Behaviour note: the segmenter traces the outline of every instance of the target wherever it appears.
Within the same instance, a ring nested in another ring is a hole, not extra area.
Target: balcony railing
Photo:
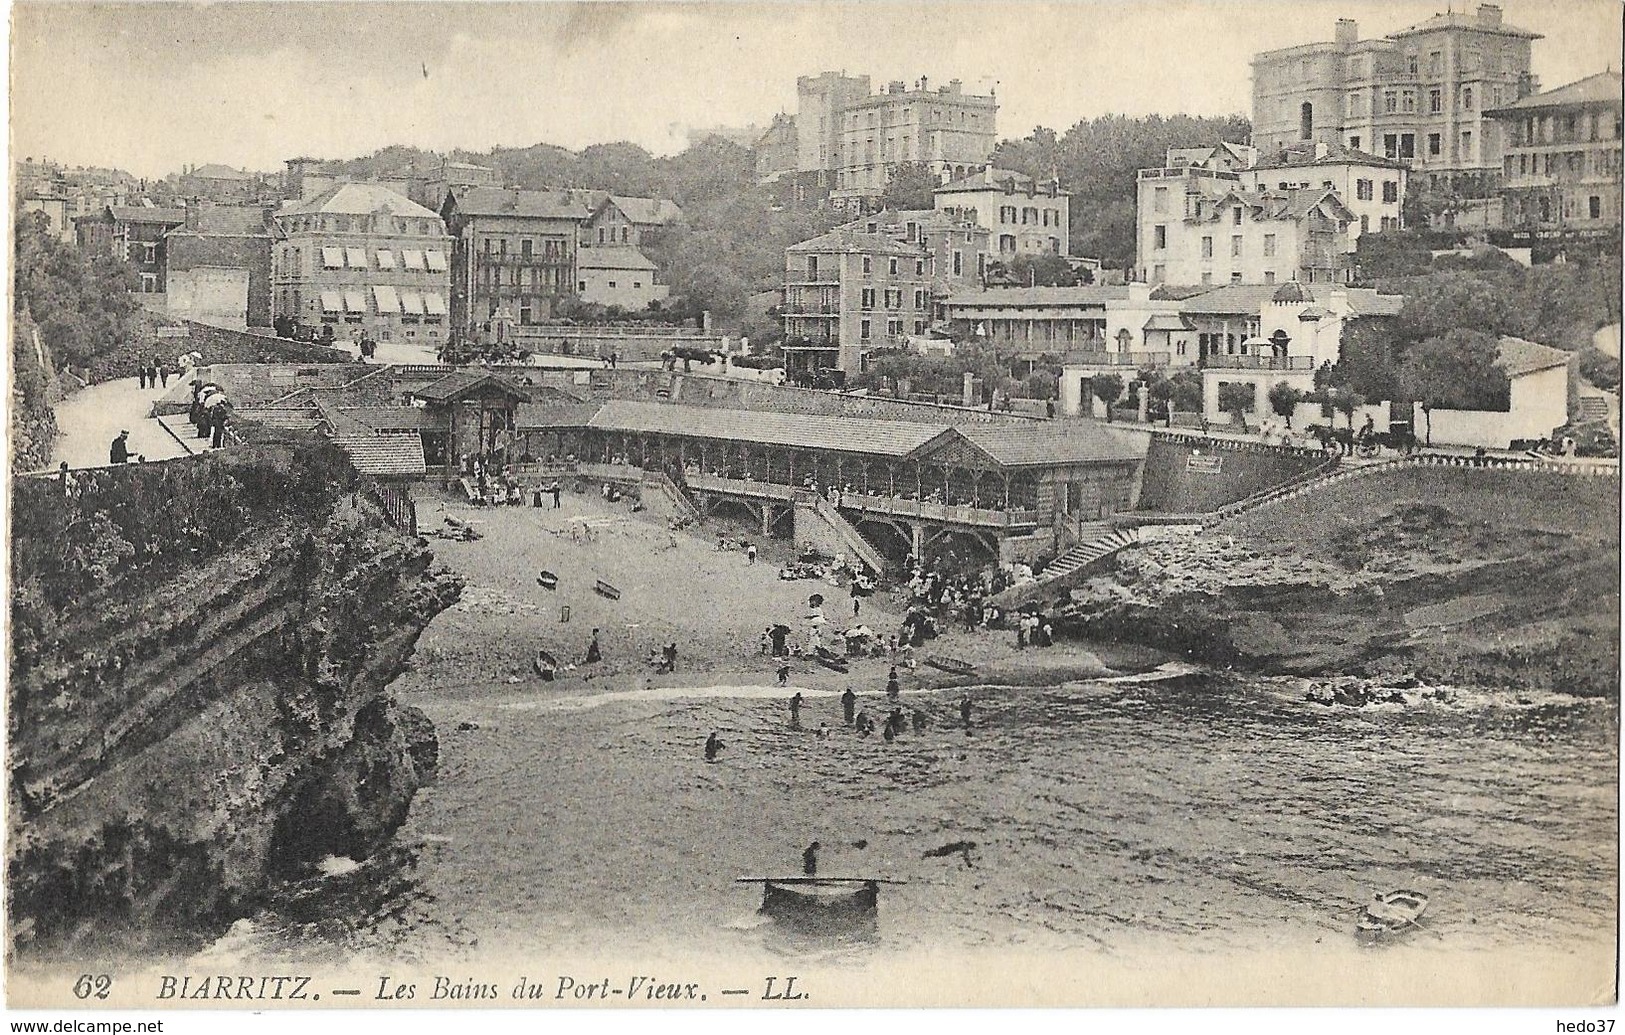
[[[999,528],[1037,526],[1041,512],[1028,509],[1003,510],[965,505],[949,505],[937,502],[909,500],[896,497],[864,494],[853,491],[842,494],[840,509],[847,512],[866,511],[896,516]],[[723,492],[743,496],[789,501],[797,490],[792,486],[750,479],[731,478],[708,474],[688,473],[684,479],[691,490]]]
[[[1065,352],[1062,358],[1064,363],[1069,365],[1126,367],[1159,366],[1168,366],[1172,360],[1169,352]]]
[[[793,271],[786,271],[784,280],[787,285],[838,285],[840,281],[834,272],[811,274],[806,271]]]
[[[783,316],[840,316],[840,307],[834,304],[821,304],[789,303],[781,311]]]
[[[1314,370],[1314,357],[1305,355],[1280,357],[1273,356],[1239,355],[1210,355],[1201,362],[1204,367],[1215,369],[1306,371]]]

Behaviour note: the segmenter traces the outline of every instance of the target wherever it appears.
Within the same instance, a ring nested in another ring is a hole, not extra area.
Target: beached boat
[[[595,580],[595,591],[599,594],[611,600],[618,600],[621,595],[620,589],[602,580]]]
[[[554,572],[543,570],[538,573],[537,580],[538,584],[543,588],[549,590],[556,590],[559,582],[559,576]]]
[[[845,657],[826,648],[820,646],[810,656],[812,660],[836,672],[846,673],[850,670]]]
[[[878,898],[880,879],[859,878],[782,877],[778,878],[744,878],[748,882],[760,881],[763,885],[763,899],[760,912],[780,923],[804,931],[839,933],[874,926],[878,918]]]
[[[1413,890],[1402,889],[1376,895],[1365,908],[1355,928],[1358,938],[1377,939],[1419,927],[1418,920],[1426,911],[1429,900],[1427,895]]]
[[[977,665],[961,659],[943,656],[934,656],[922,659],[925,664],[942,671],[957,675],[966,675],[976,672]]]

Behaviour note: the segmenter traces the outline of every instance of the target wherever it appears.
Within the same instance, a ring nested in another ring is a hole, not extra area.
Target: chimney
[[[184,216],[184,225],[187,230],[199,230],[199,216],[200,206],[197,199],[192,198],[183,200]]]
[[[1498,26],[1502,24],[1503,11],[1500,6],[1493,4],[1480,4],[1477,10],[1478,21],[1483,25]]]
[[[1336,21],[1334,40],[1339,45],[1351,45],[1358,41],[1358,31],[1357,22],[1353,19],[1343,18]]]
[[[919,89],[923,92],[927,91],[929,87],[928,82],[928,77],[922,76],[919,82]]]
[[[962,81],[958,78],[949,80],[948,91],[951,95],[958,95],[962,93]]]
[[[905,92],[905,83],[902,81],[891,81],[888,85],[888,93],[893,94],[900,94]]]

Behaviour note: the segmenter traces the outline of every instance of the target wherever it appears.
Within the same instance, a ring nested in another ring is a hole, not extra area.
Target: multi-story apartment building
[[[948,183],[932,192],[935,208],[963,220],[975,222],[990,232],[993,258],[1006,262],[1019,256],[1070,255],[1069,193],[1060,189],[1057,180],[1039,182],[1021,173],[988,167]]]
[[[946,86],[931,90],[923,77],[909,90],[901,80],[889,83],[886,91],[854,101],[840,113],[840,149],[835,188],[877,194],[884,190],[895,167],[907,163],[927,164],[943,183],[963,178],[985,165],[996,143],[996,97],[965,94],[961,80],[951,80]]]
[[[165,291],[167,247],[164,235],[185,222],[185,210],[178,208],[155,207],[148,205],[106,205],[96,217],[77,219],[75,224],[81,250],[102,250],[133,265],[139,276],[141,293],[161,293]]]
[[[974,222],[940,210],[893,210],[887,209],[844,225],[838,229],[870,234],[881,234],[918,249],[927,258],[926,271],[934,297],[940,302],[951,293],[983,287],[986,278],[990,232]]]
[[[1403,205],[1409,172],[1404,164],[1322,140],[1289,145],[1278,153],[1262,155],[1256,163],[1238,170],[1241,184],[1252,190],[1332,190],[1355,217],[1348,230],[1348,248],[1353,251],[1360,234],[1404,228]]]
[[[1487,112],[1505,127],[1506,153],[1503,159],[1502,191],[1505,223],[1513,228],[1590,230],[1621,225],[1622,153],[1622,76],[1610,70]]]
[[[450,239],[440,216],[377,183],[340,183],[308,201],[287,203],[273,215],[272,277],[275,314],[310,328],[333,326],[336,337],[348,337],[358,328],[378,340],[437,346],[447,339]]]
[[[1347,260],[1349,226],[1359,221],[1334,189],[1316,185],[1308,189],[1249,189],[1238,172],[1189,167],[1141,170],[1138,179],[1137,216],[1137,278],[1155,284],[1201,285],[1230,283],[1269,284],[1279,281],[1334,283],[1342,279]]]
[[[559,300],[573,292],[577,285],[577,237],[590,212],[583,198],[571,192],[517,190],[489,187],[452,187],[440,209],[453,239],[451,291],[452,325],[460,336],[470,334],[502,309],[508,318],[523,326],[548,320]]]
[[[840,192],[839,198],[873,197],[883,191],[894,167],[906,163],[927,163],[943,182],[964,177],[985,166],[996,142],[996,97],[966,94],[959,79],[933,90],[924,76],[911,87],[901,81],[892,81],[883,92],[871,94],[870,77],[828,72],[798,78],[798,111],[793,115],[778,115],[757,143],[757,177],[765,183],[792,174]]]
[[[1295,142],[1321,140],[1404,162],[1430,186],[1485,193],[1502,171],[1502,141],[1495,121],[1484,114],[1535,92],[1536,80],[1530,73],[1531,45],[1541,35],[1503,23],[1501,7],[1481,3],[1475,13],[1450,12],[1379,39],[1360,41],[1355,21],[1339,19],[1333,40],[1259,53],[1253,60],[1253,142],[1265,154]]]
[[[611,246],[640,248],[645,242],[645,236],[656,237],[664,230],[679,223],[683,217],[682,209],[671,200],[604,195],[596,202],[580,230],[580,247]]]
[[[930,323],[933,306],[929,261],[923,249],[881,233],[863,233],[841,228],[786,249],[785,300],[783,312],[787,372],[834,368],[851,373],[863,371],[868,352],[875,348],[905,347],[909,335],[924,336]]]

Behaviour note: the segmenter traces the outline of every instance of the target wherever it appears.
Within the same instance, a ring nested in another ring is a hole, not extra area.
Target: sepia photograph
[[[1617,999],[1620,875],[1622,10],[1618,0],[1388,0],[121,3],[15,0],[10,6],[10,325],[6,582],[5,1009],[17,1017],[111,1019],[136,1032],[254,1012],[267,1030],[419,1027],[403,1011],[526,1010],[802,1011],[839,1008],[1538,1007],[1527,1030],[1610,1033]]]

